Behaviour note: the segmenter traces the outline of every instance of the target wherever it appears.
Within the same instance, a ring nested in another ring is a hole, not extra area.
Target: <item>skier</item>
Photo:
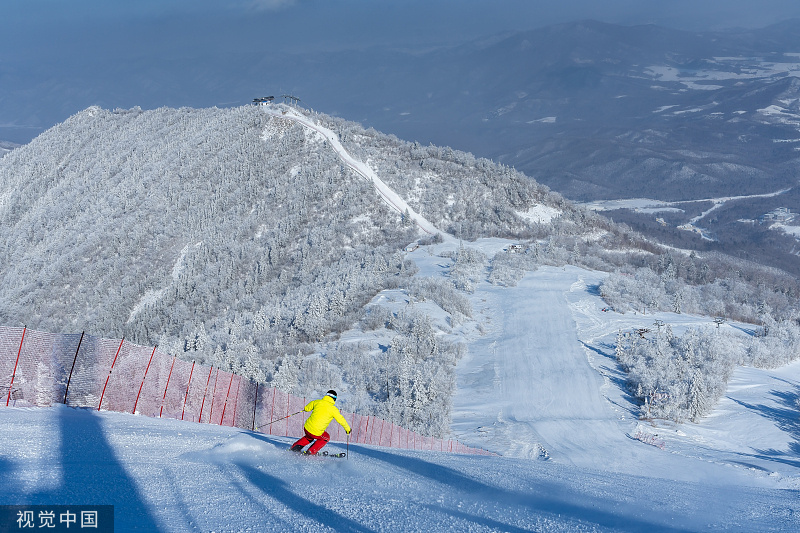
[[[345,429],[348,436],[352,430],[335,405],[337,394],[335,390],[329,390],[323,398],[312,401],[305,406],[304,411],[312,413],[304,424],[305,435],[292,445],[291,451],[301,452],[306,445],[313,443],[305,453],[309,455],[315,455],[330,441],[330,435],[325,431],[333,418]]]

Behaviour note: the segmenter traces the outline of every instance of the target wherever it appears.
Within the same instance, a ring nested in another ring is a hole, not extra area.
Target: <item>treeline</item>
[[[690,329],[682,336],[674,336],[669,326],[661,327],[647,338],[631,332],[619,333],[616,344],[616,358],[628,375],[628,389],[641,404],[641,416],[676,420],[697,420],[709,412],[724,393],[733,368],[738,365],[772,368],[800,359],[800,285],[795,278],[781,271],[722,256],[710,255],[702,259],[693,252],[688,255],[668,253],[641,259],[643,266],[628,265],[609,275],[600,287],[601,296],[618,312],[649,312],[660,311],[697,314],[750,323],[749,334],[734,334],[725,329],[710,327]]]
[[[641,258],[641,266],[627,265],[608,276],[600,288],[603,298],[619,312],[634,311],[642,312],[657,311],[684,312],[709,316],[719,316],[734,320],[758,324],[768,315],[780,320],[796,320],[800,314],[798,299],[800,295],[800,282],[784,272],[743,261],[733,260],[725,256],[710,254],[702,258],[693,252],[688,255],[668,253]]]
[[[615,357],[628,374],[628,387],[631,393],[640,403],[640,417],[645,418],[660,418],[682,422],[686,420],[697,421],[712,410],[727,388],[728,381],[735,366],[746,365],[764,368],[773,368],[787,364],[800,358],[800,329],[794,321],[777,321],[768,316],[756,335],[746,337],[713,327],[691,328],[682,336],[675,336],[668,325],[657,330],[651,338],[644,338],[635,333],[618,333]]]

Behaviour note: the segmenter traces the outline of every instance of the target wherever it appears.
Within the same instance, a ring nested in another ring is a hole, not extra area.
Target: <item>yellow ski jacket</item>
[[[312,413],[304,424],[304,428],[311,434],[317,436],[321,436],[326,430],[331,421],[334,419],[349,433],[351,429],[346,420],[335,405],[334,399],[329,396],[326,396],[321,399],[312,401],[305,406],[304,411]]]

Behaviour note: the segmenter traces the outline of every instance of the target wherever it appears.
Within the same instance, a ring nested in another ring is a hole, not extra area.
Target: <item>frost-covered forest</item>
[[[658,324],[651,332],[619,332],[616,345],[617,360],[627,372],[630,392],[642,403],[642,416],[695,421],[709,412],[724,393],[731,373],[736,365],[775,368],[800,358],[800,309],[797,304],[800,287],[794,278],[777,270],[714,256],[702,260],[694,252],[686,255],[666,253],[642,261],[640,266],[628,266],[609,275],[600,289],[601,294],[617,311],[646,313],[656,311],[697,314],[716,317],[717,321],[734,320],[748,324],[745,336],[717,327],[691,329],[678,337],[667,324]]]
[[[105,110],[93,107],[79,113],[0,159],[0,322],[54,332],[86,332],[160,347],[161,351],[228,369],[303,396],[334,388],[347,390],[346,409],[381,416],[426,434],[441,436],[448,430],[454,366],[466,348],[443,333],[425,312],[412,308],[403,313],[370,303],[381,290],[399,289],[411,299],[431,301],[447,314],[450,329],[474,318],[468,295],[480,280],[510,287],[536,266],[570,264],[613,272],[601,288],[604,298],[619,311],[661,309],[724,316],[761,325],[761,334],[729,361],[785,361],[796,355],[798,284],[783,273],[715,256],[670,254],[625,228],[570,203],[515,170],[447,148],[408,143],[347,121],[302,111],[337,135],[349,154],[368,165],[419,214],[463,244],[446,259],[452,263],[446,278],[414,278],[417,268],[402,252],[409,243],[442,240],[442,235],[422,237],[408,217],[386,208],[371,183],[347,168],[323,138],[295,122],[266,114],[261,107],[248,106],[228,109]],[[685,369],[658,378],[648,343],[620,337],[620,359],[643,398],[676,382],[689,391],[699,367],[704,373],[704,398],[713,398],[730,367],[698,362],[716,360],[717,341],[696,341]],[[518,240],[522,250],[488,257],[468,246],[471,239],[492,236]],[[340,335],[353,328],[383,332],[390,344],[341,341]],[[665,334],[656,344],[658,357],[672,358],[691,343]],[[765,342],[786,347],[779,357]],[[682,417],[697,415],[682,401]]]
[[[776,322],[767,316],[764,327],[759,334],[743,338],[715,327],[691,328],[681,336],[674,335],[669,325],[658,328],[649,339],[633,332],[619,333],[616,348],[617,360],[628,373],[628,382],[631,392],[641,403],[641,417],[646,418],[662,418],[681,422],[685,420],[697,421],[712,409],[725,392],[728,380],[735,366],[744,365],[766,368],[774,368],[788,363],[800,357],[800,327],[789,321]]]

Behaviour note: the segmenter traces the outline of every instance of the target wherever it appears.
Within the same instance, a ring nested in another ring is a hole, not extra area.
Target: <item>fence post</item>
[[[168,377],[163,398],[162,399],[162,403],[159,415],[159,418],[161,418],[163,413],[163,407],[164,405],[167,392],[169,383],[171,378],[172,371],[174,367],[176,356],[175,357],[174,355],[173,360]]]
[[[363,432],[360,431],[360,424],[359,427],[359,436],[360,438],[363,433],[363,439],[360,443],[367,444],[370,417],[367,415],[368,416],[364,417],[366,420],[366,424],[365,428]]]
[[[288,416],[290,409],[290,404],[291,394],[287,392],[287,410],[286,412]],[[288,436],[289,434],[289,430],[288,426],[289,422],[289,417],[287,417],[286,422],[286,429],[284,435]]]
[[[223,410],[219,426],[220,425],[222,426],[224,422],[224,415],[226,411],[227,403],[229,396],[234,375],[232,372],[228,390],[226,394],[226,398],[223,406]]]
[[[124,342],[124,337],[123,337],[113,360],[106,380],[101,395],[98,406],[98,412],[101,408],[101,407],[105,391],[116,361],[119,354],[122,346]]]
[[[258,400],[258,394],[259,382],[255,381],[256,385],[255,396],[253,413],[252,426],[252,431],[255,432],[256,412]]]
[[[195,365],[195,361],[193,361],[188,382],[187,384],[187,388],[182,409],[182,413],[181,420],[184,420],[185,408],[187,402],[189,389],[190,387],[193,371]]]
[[[85,332],[84,330],[81,335],[75,355],[66,386],[64,398],[63,402],[66,406],[67,401],[67,397],[68,391],[70,385],[71,379],[73,373],[77,358],[82,342]]]
[[[198,422],[199,423],[201,422],[205,399],[206,398],[208,386],[210,382],[210,378],[213,371],[213,365],[210,369],[204,393],[202,402],[201,403],[201,410],[199,415]]]
[[[153,351],[147,365],[137,396],[132,413],[132,414],[136,414],[136,409],[143,385],[150,366],[155,352],[157,347],[157,345],[153,347]]]
[[[274,407],[276,394],[276,390],[273,386],[273,390],[272,399],[273,399],[272,404],[270,419],[271,420],[275,419],[274,418]],[[269,434],[272,435],[272,424],[270,424],[270,430]]]
[[[7,407],[9,404],[12,390],[18,363],[20,356],[26,332],[27,327],[25,325],[24,327],[20,344],[11,380],[9,387],[7,399]]]
[[[239,379],[237,382],[237,390],[235,399],[234,404],[234,410],[231,427],[237,426],[236,425],[236,415],[238,404],[238,398],[241,386],[242,378],[243,377],[239,376],[238,375]]]
[[[215,398],[216,388],[219,376],[220,371],[218,367],[217,372],[215,378],[215,384],[212,391],[212,398],[210,407],[209,418],[209,424],[213,423],[213,407]]]

